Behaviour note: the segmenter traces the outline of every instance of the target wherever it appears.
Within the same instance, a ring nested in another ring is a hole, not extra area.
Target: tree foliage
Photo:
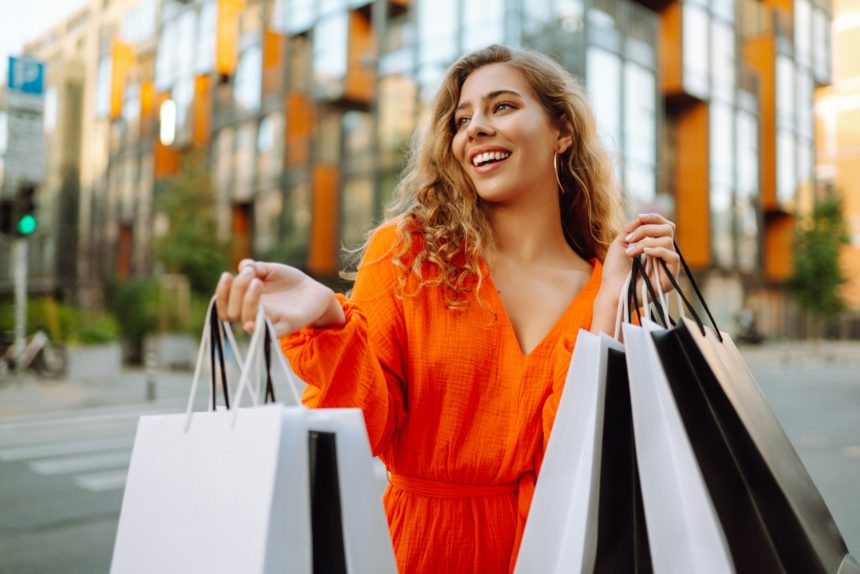
[[[844,218],[842,200],[834,193],[825,199],[818,201],[813,209],[811,219],[797,232],[794,255],[794,273],[788,285],[791,292],[801,308],[827,320],[845,307],[839,291],[840,286],[846,281],[840,263],[840,254],[842,249],[850,240]]]
[[[192,157],[183,162],[183,168],[177,176],[166,182],[156,195],[156,210],[167,218],[168,226],[167,232],[156,238],[154,248],[155,257],[164,267],[167,272],[186,275],[193,293],[208,296],[213,293],[220,273],[230,266],[231,242],[218,238],[217,226],[216,195],[204,161],[200,158]]]

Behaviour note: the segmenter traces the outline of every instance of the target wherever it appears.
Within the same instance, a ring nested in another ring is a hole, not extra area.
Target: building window
[[[737,185],[735,221],[738,269],[745,272],[751,272],[758,268],[759,252],[758,234],[759,230],[757,200],[759,193],[759,180],[758,159],[759,155],[758,136],[758,123],[754,114],[741,110],[737,113],[736,122],[737,145],[735,147],[736,153]]]
[[[169,90],[176,76],[176,57],[178,52],[177,47],[179,38],[178,23],[175,19],[164,22],[158,44],[156,62],[155,77],[156,89],[159,91],[165,91]]]
[[[684,88],[686,92],[703,99],[708,98],[708,62],[709,28],[708,14],[706,10],[695,4],[685,3],[683,7],[683,70]]]
[[[283,167],[284,145],[284,122],[282,113],[274,112],[264,117],[260,124],[257,137],[258,161],[259,165],[258,170],[260,181],[260,187],[264,189],[279,187],[279,181]]]
[[[256,125],[250,121],[237,128],[236,135],[235,160],[235,194],[232,199],[239,201],[248,201],[252,197],[254,188],[256,137]]]
[[[463,51],[467,52],[504,41],[504,30],[505,0],[463,0],[464,18],[464,40]]]
[[[234,96],[239,108],[249,113],[255,113],[260,107],[262,84],[262,56],[259,44],[254,44],[243,50],[239,60],[235,78]]]
[[[811,5],[809,0],[795,0],[793,12],[794,14],[794,25],[795,55],[799,64],[805,67],[811,66],[812,62],[812,32],[813,18]]]
[[[315,158],[317,162],[330,165],[339,165],[341,156],[340,152],[341,138],[341,112],[335,109],[322,109],[318,117],[317,130],[317,136],[315,139]]]
[[[624,159],[625,189],[640,208],[650,204],[654,201],[656,190],[656,113],[657,105],[656,82],[654,72],[632,62],[626,62],[625,67],[624,106]]]
[[[344,160],[345,170],[350,171],[370,172],[373,168],[374,164],[373,154],[374,150],[374,141],[373,119],[370,114],[358,111],[345,112],[342,119],[345,156]]]
[[[199,20],[198,32],[196,40],[197,44],[196,63],[194,70],[195,74],[200,74],[207,73],[214,69],[215,63],[217,33],[216,29],[217,25],[217,0],[204,0],[201,6]]]
[[[823,11],[817,8],[813,10],[813,30],[812,34],[813,54],[813,64],[816,78],[822,83],[830,83],[831,75],[831,25],[829,16]]]
[[[224,200],[228,199],[231,195],[232,188],[233,158],[234,143],[233,128],[224,128],[217,133],[213,146],[212,155],[212,173],[214,173],[214,186],[218,192],[218,196]]]
[[[398,75],[392,75],[381,78],[379,85],[378,137],[383,158],[401,156],[408,147],[410,137],[415,127],[416,115],[416,95],[417,87],[415,81],[410,77]]]
[[[795,91],[796,91],[794,63],[790,58],[784,55],[778,55],[776,69],[777,103],[777,120],[778,126],[786,128],[793,129],[795,125]]]
[[[734,100],[736,67],[735,58],[735,36],[734,27],[729,23],[718,20],[712,20],[712,58],[713,96],[729,102]]]
[[[592,46],[588,48],[587,61],[587,85],[593,108],[596,116],[599,132],[606,146],[617,157],[620,150],[620,126],[621,110],[620,106],[621,88],[621,64],[619,56],[603,49]]]
[[[795,139],[793,134],[789,131],[785,129],[779,129],[777,137],[777,198],[781,205],[788,205],[793,198],[795,193],[797,182],[795,168],[796,164],[795,157]]]
[[[282,240],[284,248],[284,262],[302,267],[306,265],[308,249],[311,217],[309,185],[303,182],[290,188],[285,195],[283,214],[283,233]]]
[[[374,198],[372,181],[367,177],[349,177],[344,183],[342,199],[341,242],[348,248],[355,248],[359,246],[365,241],[367,232],[372,228],[374,217]]]
[[[108,115],[110,105],[110,101],[112,62],[110,55],[103,55],[99,63],[96,88],[95,107],[95,112],[97,117],[102,118]]]
[[[418,27],[420,64],[439,63],[446,65],[456,58],[458,51],[456,32],[457,28],[456,24],[460,19],[457,12],[458,0],[418,0]]]
[[[338,98],[343,92],[343,85],[347,67],[347,41],[349,32],[348,21],[348,15],[346,11],[340,11],[328,15],[318,21],[314,30],[314,43],[313,66],[315,90],[325,98]]]
[[[734,263],[732,220],[732,201],[734,181],[733,127],[735,123],[732,106],[723,102],[715,101],[710,104],[710,166],[711,174],[710,197],[711,237],[713,259],[717,265],[729,267]]]

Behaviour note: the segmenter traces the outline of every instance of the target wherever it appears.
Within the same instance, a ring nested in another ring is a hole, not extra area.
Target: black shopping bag
[[[626,360],[623,352],[610,348],[607,365],[602,440],[597,546],[594,574],[625,572],[646,574],[653,571],[651,561],[636,459]]]
[[[728,334],[719,331],[708,308],[683,259],[683,264],[696,293],[714,328],[706,327],[685,298],[694,319],[681,319],[670,329],[652,331],[651,336],[721,525],[737,572],[860,573],[860,568],[851,556],[824,501]]]
[[[309,454],[312,552],[313,574],[347,574],[345,554],[337,459],[336,434],[331,432],[309,431]]]

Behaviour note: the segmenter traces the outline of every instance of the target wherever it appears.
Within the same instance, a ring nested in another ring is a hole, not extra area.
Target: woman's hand
[[[262,262],[246,259],[239,263],[239,272],[235,277],[229,273],[223,273],[216,288],[216,306],[220,320],[240,321],[246,331],[252,332],[257,315],[258,307],[262,305],[275,330],[275,336],[279,338],[299,330],[309,325],[319,327],[342,325],[345,321],[343,310],[331,289],[316,281],[297,269],[283,264]]]
[[[604,261],[600,290],[595,303],[594,332],[604,331],[609,332],[608,326],[613,324],[623,285],[630,270],[633,257],[644,254],[656,259],[662,259],[676,277],[680,264],[680,259],[674,248],[674,240],[675,224],[659,214],[641,214],[626,225],[611,243]],[[660,266],[660,277],[664,292],[670,291],[673,287]],[[637,287],[641,292],[641,278]]]

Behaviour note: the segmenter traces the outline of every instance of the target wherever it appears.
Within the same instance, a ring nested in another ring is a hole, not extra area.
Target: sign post
[[[16,371],[20,378],[24,367],[22,359],[25,346],[27,298],[28,235],[35,231],[34,200],[33,196],[44,176],[43,153],[43,123],[45,68],[43,63],[32,58],[9,56],[6,97],[8,138],[5,154],[5,171],[3,183],[3,199],[13,199],[14,227],[11,231],[13,238],[15,310],[15,358]]]

